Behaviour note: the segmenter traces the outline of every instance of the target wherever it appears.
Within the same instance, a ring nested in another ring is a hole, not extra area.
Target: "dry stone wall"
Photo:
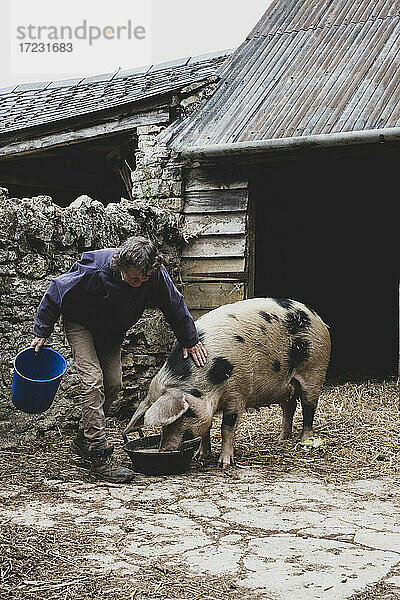
[[[146,235],[155,238],[168,258],[168,270],[178,284],[180,250],[183,242],[179,229],[179,216],[172,211],[141,201],[122,200],[117,204],[104,205],[86,196],[81,196],[65,209],[53,203],[49,196],[19,199],[9,198],[7,190],[0,188],[0,295],[1,330],[0,381],[0,445],[11,445],[39,432],[76,423],[79,416],[79,386],[68,346],[60,322],[56,327],[49,344],[67,358],[69,367],[52,406],[44,415],[30,416],[16,410],[11,403],[12,359],[19,351],[30,345],[33,338],[32,328],[35,311],[51,279],[69,269],[85,250],[118,246],[131,235]],[[123,346],[122,356],[124,388],[115,410],[118,416],[128,416],[140,397],[144,395],[150,381],[164,360],[173,342],[173,334],[160,311],[149,308],[138,323],[129,331]]]

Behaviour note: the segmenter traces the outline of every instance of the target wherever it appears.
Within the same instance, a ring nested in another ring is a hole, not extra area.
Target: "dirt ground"
[[[400,418],[398,389],[394,381],[326,386],[315,418],[316,432],[326,443],[321,449],[305,449],[297,444],[301,425],[300,410],[296,415],[294,437],[285,444],[275,444],[279,431],[280,414],[278,408],[247,414],[239,427],[236,446],[237,466],[221,472],[217,467],[220,418],[216,418],[212,437],[214,454],[204,462],[195,462],[184,475],[152,477],[138,474],[131,484],[117,485],[96,481],[83,464],[73,458],[68,448],[72,432],[51,431],[31,446],[21,446],[0,451],[0,522],[0,600],[85,600],[156,600],[285,599],[400,600]],[[124,425],[109,419],[110,439],[115,443],[117,456],[128,466],[130,461],[123,450],[120,432]]]

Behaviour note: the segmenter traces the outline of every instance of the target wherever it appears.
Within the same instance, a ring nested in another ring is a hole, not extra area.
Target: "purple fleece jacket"
[[[149,279],[136,288],[123,281],[120,274],[112,269],[110,263],[116,248],[84,252],[81,259],[75,262],[69,271],[53,279],[42,299],[36,313],[33,330],[36,336],[46,338],[51,335],[55,323],[62,313],[64,320],[81,324],[91,331],[96,344],[104,348],[110,348],[122,342],[128,329],[138,321],[147,305],[151,304],[161,309],[167,321],[171,326],[179,343],[184,347],[191,347],[199,341],[194,322],[187,308],[182,295],[176,288],[163,265],[160,271],[152,274]]]

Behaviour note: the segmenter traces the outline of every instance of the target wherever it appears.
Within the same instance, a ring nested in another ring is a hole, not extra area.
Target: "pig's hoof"
[[[206,459],[209,458],[211,456],[211,452],[207,451],[203,451],[200,447],[195,453],[193,457],[195,461],[196,460]]]
[[[220,455],[220,456],[218,460],[218,465],[222,470],[226,468],[235,464],[233,455]]]
[[[301,442],[307,441],[306,440],[314,435],[312,430],[306,430],[308,431],[303,431],[300,439],[300,443]]]
[[[277,439],[276,438],[276,443],[278,444],[287,441],[289,438],[290,440],[291,434],[289,433],[281,433]]]

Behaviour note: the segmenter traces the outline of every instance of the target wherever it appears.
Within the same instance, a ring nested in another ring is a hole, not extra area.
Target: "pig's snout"
[[[164,438],[164,432],[162,438],[160,445],[159,452],[169,452],[178,450],[180,446],[182,439],[182,435],[168,435]]]

